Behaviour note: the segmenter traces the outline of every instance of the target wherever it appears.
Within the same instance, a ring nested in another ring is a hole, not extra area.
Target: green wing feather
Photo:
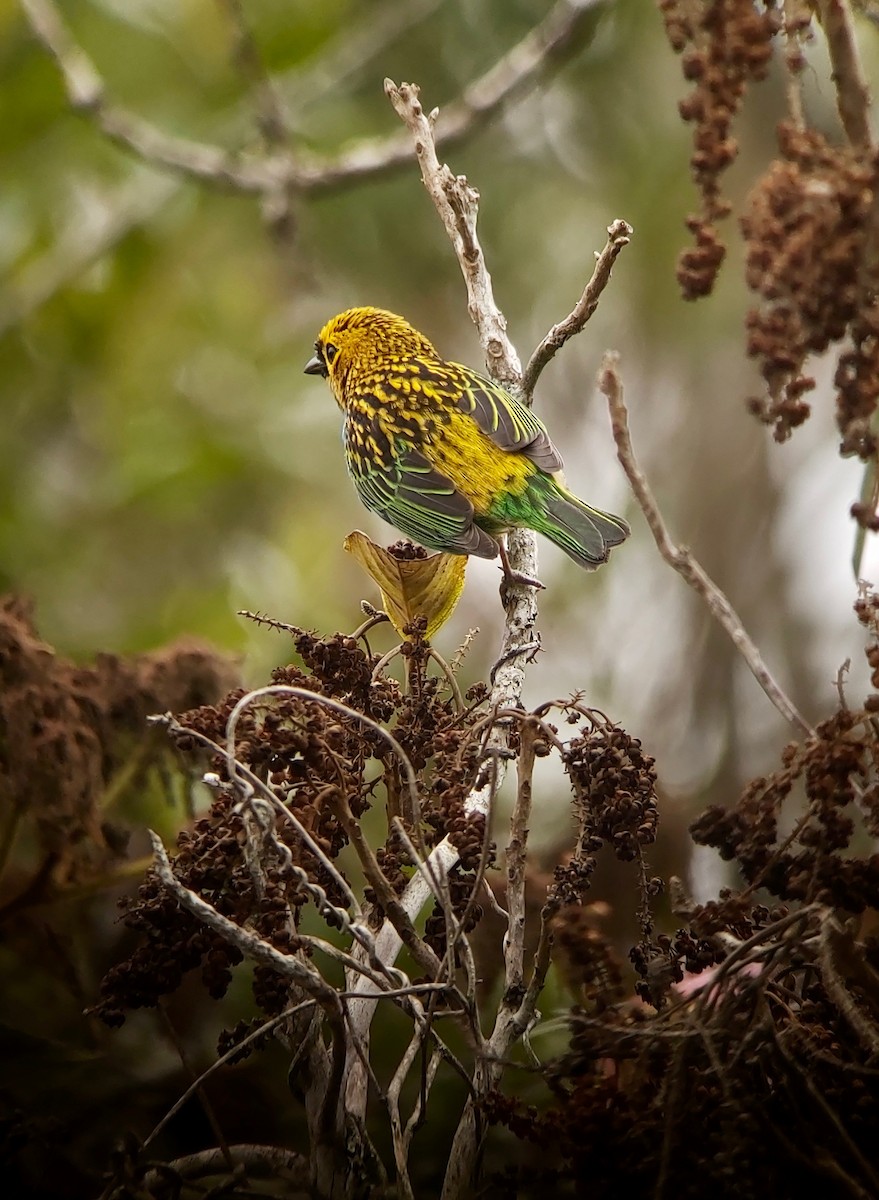
[[[349,470],[363,504],[405,535],[427,547],[449,553],[474,555],[492,559],[498,555],[498,543],[474,523],[474,510],[470,501],[456,489],[449,479],[437,472],[419,451],[401,444],[391,447],[381,460],[365,461],[362,456],[352,452],[346,438]]]
[[[522,453],[540,469],[548,474],[553,474],[563,469],[563,460],[551,440],[544,424],[531,410],[496,383],[461,364],[447,362],[449,388],[449,396],[462,411],[472,416],[481,430],[485,433],[503,450]]]

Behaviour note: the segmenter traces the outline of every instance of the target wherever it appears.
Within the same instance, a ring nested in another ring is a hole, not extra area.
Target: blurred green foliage
[[[401,310],[459,358],[478,359],[454,259],[412,167],[297,204],[295,240],[282,246],[265,231],[256,201],[156,171],[108,142],[87,118],[71,113],[56,68],[13,5],[6,7],[1,71],[10,119],[0,134],[0,233],[5,281],[0,306],[0,455],[0,579],[36,595],[45,635],[74,654],[154,646],[181,631],[198,631],[229,647],[245,647],[248,636],[234,610],[246,606],[323,627],[352,624],[360,582],[340,551],[343,534],[364,520],[339,461],[337,416],[328,395],[300,372],[316,329],[333,310],[364,301]],[[589,36],[574,61],[449,157],[483,192],[481,228],[500,299],[523,354],[576,298],[609,218],[624,214],[638,234],[624,268],[629,322],[664,333],[675,306],[671,269],[679,236],[674,228],[687,194],[686,141],[671,104],[656,104],[674,85],[675,66],[649,2],[630,0],[597,8]],[[354,139],[397,131],[380,86],[383,75],[418,80],[428,105],[449,101],[546,14],[546,2],[421,3],[386,43],[347,68],[343,56],[396,6],[378,3],[261,3],[247,6],[255,39],[288,109],[291,139],[298,145],[328,154]],[[104,77],[109,97],[168,133],[258,150],[251,89],[229,54],[235,34],[222,4],[76,3],[63,6],[73,31]],[[604,332],[576,353],[589,382]],[[583,392],[567,407],[568,420],[579,420]]]

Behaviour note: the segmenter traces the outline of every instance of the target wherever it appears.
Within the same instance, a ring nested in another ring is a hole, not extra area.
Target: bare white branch
[[[479,195],[464,176],[455,176],[447,165],[439,162],[435,141],[434,124],[420,102],[420,89],[415,84],[401,83],[398,87],[391,79],[385,79],[385,92],[398,115],[410,132],[423,181],[451,241],[467,287],[469,312],[478,332],[490,375],[502,383],[517,390],[521,380],[521,363],[506,331],[506,321],[494,299],[492,283],[476,233]]]

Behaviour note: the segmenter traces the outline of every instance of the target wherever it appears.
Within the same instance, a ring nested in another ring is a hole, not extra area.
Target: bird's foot
[[[545,590],[545,586],[539,580],[512,569],[509,560],[506,549],[501,542],[500,547],[501,569],[503,573],[503,584],[508,587],[514,585],[532,587],[538,590]]]
[[[545,590],[545,585],[539,580],[517,571],[503,569],[503,578],[502,582],[508,586],[513,585],[531,587],[538,590]]]

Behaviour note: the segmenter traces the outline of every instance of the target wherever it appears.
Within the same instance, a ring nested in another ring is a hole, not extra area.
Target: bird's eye
[[[335,358],[338,352],[338,348],[331,343],[327,343],[324,352],[325,360],[328,365],[331,365]]]

